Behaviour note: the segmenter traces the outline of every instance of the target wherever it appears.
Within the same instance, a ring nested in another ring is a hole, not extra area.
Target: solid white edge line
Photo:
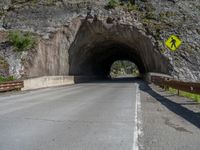
[[[139,119],[139,115],[141,108],[140,93],[139,86],[140,85],[136,84],[136,95],[135,110],[134,122],[134,126],[133,141],[133,146],[132,150],[139,150],[139,145],[138,141],[139,139],[139,135],[141,132],[139,128],[138,128],[140,123],[141,123]]]

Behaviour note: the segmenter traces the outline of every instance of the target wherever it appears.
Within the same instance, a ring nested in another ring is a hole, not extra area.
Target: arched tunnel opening
[[[69,51],[69,74],[76,76],[101,76],[106,78],[110,76],[110,69],[113,63],[118,60],[127,60],[133,62],[137,67],[141,75],[150,72],[168,73],[167,60],[158,52],[154,50],[151,40],[143,33],[134,27],[133,26],[115,25],[106,24],[101,21],[97,21],[93,22],[83,21],[83,22]]]
[[[142,61],[139,56],[135,53],[133,52],[136,52],[125,45],[117,43],[111,43],[110,41],[107,43],[96,44],[96,47],[92,50],[87,54],[83,55],[80,55],[76,64],[71,68],[70,72],[74,74],[72,75],[93,76],[100,76],[109,77],[110,73],[110,69],[113,63],[118,60],[128,60],[134,62],[138,67],[139,65],[139,70],[141,73],[145,73],[146,71]],[[87,57],[84,56],[87,55]]]

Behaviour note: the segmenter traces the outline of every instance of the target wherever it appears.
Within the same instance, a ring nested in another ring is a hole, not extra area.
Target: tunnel
[[[161,53],[155,50],[152,43],[150,38],[142,31],[133,26],[103,22],[104,21],[90,21],[84,20],[80,28],[77,33],[74,41],[71,46],[69,50],[69,74],[76,76],[102,76],[106,77],[109,75],[111,66],[115,61],[120,60],[127,60],[132,62],[136,64],[139,70],[140,74],[144,74],[149,72],[168,73],[168,69],[167,60]]]

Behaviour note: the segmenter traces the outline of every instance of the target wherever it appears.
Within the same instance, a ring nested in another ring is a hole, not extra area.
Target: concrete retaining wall
[[[24,80],[24,88],[22,89],[23,91],[26,90],[30,90],[43,88],[59,86],[69,85],[74,84],[74,77],[72,76],[42,76],[44,77],[33,78]]]
[[[74,76],[74,83],[79,83],[90,82],[99,80],[103,80],[108,79],[106,77],[102,76]]]

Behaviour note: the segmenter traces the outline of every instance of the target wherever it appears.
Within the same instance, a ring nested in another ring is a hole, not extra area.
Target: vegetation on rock
[[[130,2],[129,1],[126,5],[126,6],[128,10],[128,11],[132,11],[137,10],[139,9],[137,5],[133,4]]]
[[[6,69],[10,67],[9,66],[5,59],[1,57],[0,58],[0,68]]]
[[[138,10],[137,4],[136,6],[134,2],[133,1],[133,0],[126,1],[120,0],[109,0],[106,6],[107,9],[113,9],[119,6],[122,6],[122,8],[128,10],[129,11]]]
[[[0,56],[0,76],[8,76],[9,74],[9,65],[7,61],[6,62],[5,58]]]
[[[0,83],[4,82],[13,81],[16,79],[12,76],[8,77],[6,77],[0,76]]]
[[[35,37],[29,33],[23,33],[19,31],[11,31],[10,33],[9,31],[8,38],[9,42],[15,47],[15,50],[19,52],[28,50],[35,47],[36,41]]]
[[[107,4],[106,8],[110,9],[114,9],[115,7],[119,6],[119,1],[117,0],[109,0],[108,4]]]
[[[0,17],[4,15],[6,13],[4,11],[0,10]]]

